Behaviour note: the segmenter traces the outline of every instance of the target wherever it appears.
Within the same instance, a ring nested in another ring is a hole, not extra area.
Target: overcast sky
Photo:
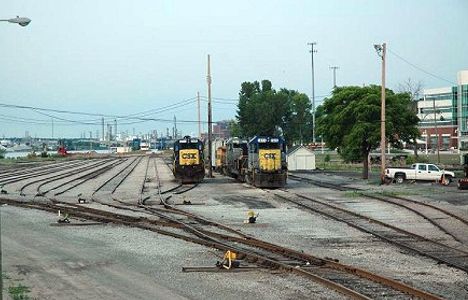
[[[0,22],[0,103],[113,115],[126,115],[166,106],[196,96],[197,91],[206,96],[206,69],[207,53],[212,56],[213,98],[237,98],[241,82],[270,79],[276,89],[283,87],[311,94],[311,65],[307,42],[316,41],[315,67],[317,106],[332,89],[332,72],[328,67],[337,65],[337,85],[380,84],[380,63],[372,44],[387,42],[388,48],[413,64],[449,81],[456,82],[456,72],[468,68],[468,43],[466,37],[468,26],[468,0],[438,1],[273,1],[165,1],[72,0],[39,1],[5,0],[0,3],[0,20],[18,15],[32,18],[31,24],[25,28],[12,24]],[[51,136],[51,116],[95,123],[99,117],[46,113],[0,107],[0,136],[24,136],[26,129],[33,136]],[[451,86],[449,82],[424,74],[389,52],[387,82],[388,88],[395,88],[408,78],[423,82],[425,88]],[[197,120],[196,103],[188,101],[186,105],[148,116],[153,118],[172,119],[175,113],[179,120]],[[54,137],[69,137],[100,129],[99,125],[64,124],[56,118]],[[120,125],[119,130],[146,132],[154,129],[165,132],[173,123],[152,121],[138,124]],[[227,99],[214,102],[214,121],[235,117],[235,103]],[[184,134],[197,133],[197,125],[192,123],[177,124]],[[121,123],[130,123],[134,120],[125,120]]]

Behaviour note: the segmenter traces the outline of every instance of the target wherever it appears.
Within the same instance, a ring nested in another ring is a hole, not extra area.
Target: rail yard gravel
[[[238,299],[343,299],[342,295],[304,278],[287,273],[262,269],[245,272],[227,273],[182,273],[182,266],[213,266],[222,256],[223,252],[148,231],[119,225],[97,225],[77,226],[83,221],[73,218],[71,225],[57,226],[57,216],[51,213],[8,206],[2,206],[2,230],[5,282],[7,287],[25,285],[31,290],[28,296],[39,299]],[[398,280],[448,299],[468,299],[468,274],[388,243],[374,236],[317,213],[312,213],[279,198],[275,194],[287,194],[286,191],[257,189],[216,173],[214,178],[205,178],[204,182],[185,193],[167,193],[168,202],[193,213],[224,224],[257,238],[323,258],[335,260]],[[84,206],[135,217],[158,218],[142,211],[123,210],[112,206],[124,206],[134,210],[143,197],[148,205],[158,206],[160,202],[157,191],[158,178],[163,192],[178,187],[169,168],[161,158],[147,155],[137,161],[138,157],[127,157],[125,162],[55,198],[76,205],[79,196],[86,199]],[[457,242],[425,219],[404,208],[365,197],[359,193],[338,191],[289,179],[286,190],[305,195],[357,212],[441,242],[456,246]],[[305,175],[312,178],[359,188],[370,194],[399,194],[439,206],[467,218],[468,208],[466,201],[456,200],[459,195],[452,190],[430,185],[431,193],[438,191],[441,197],[455,195],[452,200],[438,199],[425,190],[426,186],[416,185],[398,185],[380,186],[335,174],[327,175],[316,172]],[[10,185],[16,189],[7,195],[14,200],[48,202],[48,197],[33,197],[39,183],[28,186],[27,196],[20,196],[18,190],[23,185],[38,178],[32,178]],[[255,224],[246,223],[250,209],[259,215]],[[44,190],[68,179],[62,178],[43,186]],[[99,191],[93,193],[113,176],[117,176]],[[176,228],[166,227],[166,231],[177,232]],[[130,174],[127,166],[136,165]],[[79,178],[77,173],[67,178]],[[185,201],[193,205],[180,205]]]

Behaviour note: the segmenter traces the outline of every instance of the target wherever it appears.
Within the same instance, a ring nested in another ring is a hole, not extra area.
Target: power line
[[[144,116],[158,113],[162,112],[167,111],[173,108],[176,108],[187,105],[193,102],[196,102],[196,97],[193,97],[186,99],[169,105],[158,108],[152,109],[145,111],[135,113],[120,117],[121,119],[125,119],[130,118],[134,116]]]
[[[388,48],[387,49],[388,51],[395,56],[401,60],[405,62],[411,66],[424,73],[440,80],[442,80],[455,85],[458,84],[454,82],[446,79],[440,76],[434,74],[412,63],[406,59],[396,53]]]
[[[196,97],[192,97],[170,105],[141,112],[131,114],[127,115],[114,115],[98,113],[91,113],[79,111],[63,110],[54,109],[37,107],[22,105],[17,105],[2,103],[0,103],[0,107],[15,108],[22,109],[26,109],[38,111],[44,111],[65,114],[80,115],[91,116],[104,117],[113,119],[117,118],[118,119],[132,119],[133,117],[138,115],[143,116],[150,115],[159,112],[167,111],[171,108],[176,108],[185,105],[190,104],[190,102],[194,102],[195,98]]]

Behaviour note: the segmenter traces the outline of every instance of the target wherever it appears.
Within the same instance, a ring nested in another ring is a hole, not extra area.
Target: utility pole
[[[318,50],[314,50],[314,45],[316,45],[316,42],[308,43],[311,47],[310,54],[311,52],[311,58],[312,78],[312,120],[313,124],[312,129],[313,141],[314,145],[316,141],[315,133],[315,129],[316,125],[315,120],[315,99],[314,80],[314,53],[318,52],[316,51]]]
[[[51,125],[52,133],[51,131],[52,137],[53,139],[54,135],[54,120],[52,117],[51,121]]]
[[[201,114],[200,107],[201,109],[200,104],[200,94],[201,93],[197,92],[197,96],[198,112],[198,135],[201,140]]]
[[[333,88],[336,88],[337,87],[336,82],[336,70],[340,68],[337,66],[331,66],[330,69],[332,69],[333,73]]]
[[[376,50],[378,55],[382,58],[382,75],[381,98],[381,140],[380,144],[381,148],[381,172],[380,176],[382,185],[385,181],[385,164],[386,166],[385,149],[386,140],[385,131],[385,74],[386,51],[386,42],[381,45],[374,45],[375,50]]]
[[[174,114],[174,136],[176,139],[178,134],[177,129],[177,124],[176,117]]]
[[[104,117],[102,117],[102,141],[105,141],[105,136],[104,121]]]
[[[211,86],[212,80],[211,76],[210,63],[210,55],[208,55],[207,75],[208,95],[208,160],[209,164],[208,168],[209,174],[208,172],[208,177],[211,178],[213,177],[212,172],[212,120],[211,93]]]
[[[117,121],[118,120],[114,119],[114,128],[115,140],[117,140]]]
[[[433,103],[434,119],[434,123],[435,133],[437,137],[437,152],[438,164],[440,164],[440,137],[438,131],[437,121],[436,110],[435,101],[435,97],[433,97]]]

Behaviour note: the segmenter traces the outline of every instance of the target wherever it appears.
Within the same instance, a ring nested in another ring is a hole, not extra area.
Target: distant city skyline
[[[119,131],[143,132],[172,130],[173,116],[177,115],[179,129],[185,134],[198,134],[196,95],[197,91],[206,96],[206,55],[211,54],[213,86],[213,119],[217,121],[235,118],[236,100],[242,81],[270,79],[274,88],[289,88],[311,95],[311,68],[308,42],[317,42],[315,60],[315,92],[317,105],[332,91],[333,81],[331,66],[337,66],[337,85],[380,84],[380,62],[372,45],[387,42],[389,50],[387,64],[387,87],[395,89],[408,78],[422,82],[425,88],[444,87],[455,81],[457,72],[468,68],[468,44],[463,37],[468,24],[466,16],[468,5],[467,1],[322,1],[239,1],[228,3],[213,1],[108,1],[49,1],[16,0],[0,4],[0,18],[28,17],[33,21],[25,28],[12,24],[0,24],[1,51],[0,60],[0,104],[18,105],[68,111],[89,112],[89,116],[0,106],[0,136],[23,136],[27,130],[31,136],[51,137],[54,117],[54,137],[78,137],[84,132],[101,131],[100,114],[107,115],[106,122],[113,122],[113,116],[128,116],[120,121]],[[206,98],[202,98],[202,119],[206,122]],[[153,120],[144,123],[138,116]],[[169,106],[162,111],[155,110]]]

